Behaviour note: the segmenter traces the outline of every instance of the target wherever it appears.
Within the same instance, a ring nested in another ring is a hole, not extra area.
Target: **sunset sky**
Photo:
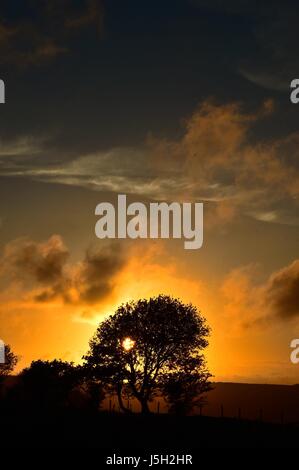
[[[196,304],[213,328],[206,359],[215,380],[278,383],[299,383],[299,367],[290,363],[290,341],[299,336],[299,201],[299,105],[290,103],[290,81],[299,75],[297,45],[299,8],[291,1],[258,2],[246,0],[168,0],[46,1],[28,0],[15,7],[13,2],[2,2],[0,8],[0,77],[6,85],[6,103],[0,105],[0,336],[20,357],[19,370],[37,358],[80,361],[99,322],[125,301],[165,293]],[[96,204],[106,201],[117,202],[117,194],[127,194],[129,201],[204,202],[204,244],[200,250],[184,250],[183,240],[98,240],[94,234]]]

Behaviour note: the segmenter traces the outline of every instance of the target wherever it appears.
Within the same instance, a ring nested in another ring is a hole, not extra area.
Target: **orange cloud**
[[[71,304],[93,304],[110,295],[114,288],[114,278],[118,271],[122,269],[126,261],[123,253],[118,244],[106,244],[96,251],[88,249],[82,261],[75,263],[69,263],[69,252],[60,236],[54,235],[47,240],[40,243],[24,238],[12,241],[5,246],[2,260],[2,268],[1,273],[3,282],[12,283],[28,298],[32,298],[37,302],[49,302],[57,300]]]
[[[161,171],[168,169],[177,174],[178,180],[185,184],[178,185],[178,194],[181,198],[202,199],[212,204],[207,204],[208,215],[207,220],[211,225],[232,220],[240,211],[263,221],[263,214],[272,211],[275,217],[264,221],[281,220],[283,215],[278,209],[279,202],[286,198],[291,202],[285,210],[294,211],[293,205],[297,203],[293,198],[299,194],[299,172],[296,162],[299,134],[295,133],[285,139],[254,143],[249,140],[249,132],[258,120],[263,119],[274,111],[273,101],[266,101],[260,110],[253,114],[245,113],[239,104],[217,105],[211,101],[203,102],[185,124],[185,133],[179,141],[161,140],[150,138],[148,142],[153,154],[153,164]]]
[[[221,291],[225,299],[225,310],[226,316],[236,328],[253,326],[257,323],[260,327],[262,324],[267,325],[272,322],[277,321],[282,321],[295,320],[299,319],[299,260],[296,260],[287,266],[279,270],[274,272],[263,282],[257,282],[258,274],[258,266],[251,265],[232,270],[224,280],[221,287]]]
[[[112,250],[108,262],[109,246],[105,257],[95,257],[90,264],[90,257],[86,257],[80,262],[70,263],[68,259],[62,263],[62,253],[69,253],[60,237],[55,236],[42,243],[35,243],[31,241],[14,243],[6,249],[6,261],[13,260],[12,265],[14,276],[4,293],[1,293],[0,322],[0,337],[12,345],[13,349],[22,357],[19,367],[25,366],[33,359],[41,358],[48,359],[56,357],[79,361],[85,352],[96,325],[108,315],[113,314],[119,304],[131,299],[145,298],[162,293],[181,298],[185,303],[192,302],[200,308],[212,326],[217,316],[213,314],[214,294],[210,292],[205,282],[201,279],[193,279],[175,257],[167,256],[164,243],[160,241],[149,244],[141,242],[128,250],[129,256],[124,258],[124,263],[110,269],[110,260],[115,259],[116,253]],[[58,293],[45,299],[42,303],[38,296],[46,287],[51,290],[58,278],[63,286],[63,280],[68,275],[72,285],[67,287],[68,296],[72,296],[72,302],[66,302],[64,297]],[[34,279],[33,285],[24,284],[21,278],[26,273],[29,277]],[[96,296],[92,291],[90,300],[90,285],[96,292]]]
[[[299,316],[299,261],[297,258],[294,262],[271,275],[265,287],[264,298],[265,296],[265,303],[267,303],[271,312],[282,320],[293,319],[297,319]]]

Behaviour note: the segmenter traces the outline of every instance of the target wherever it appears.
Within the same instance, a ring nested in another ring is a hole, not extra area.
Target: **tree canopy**
[[[5,350],[4,358],[5,362],[4,363],[0,363],[0,378],[9,375],[14,369],[18,361],[18,357],[14,354],[10,346],[9,345],[5,345],[4,352]]]
[[[174,384],[182,383],[180,379],[184,379],[185,384],[192,382],[192,390],[196,390],[198,394],[209,389],[209,374],[202,351],[208,344],[208,338],[210,331],[205,319],[194,305],[189,304],[185,305],[178,299],[163,295],[152,298],[134,301],[121,305],[114,314],[100,324],[94,336],[90,342],[90,348],[85,358],[85,366],[94,377],[98,377],[105,385],[107,389],[117,394],[120,406],[123,411],[129,411],[124,405],[124,394],[133,396],[140,402],[142,413],[149,413],[149,402],[156,393],[164,393],[170,401],[176,397]],[[184,392],[177,390],[180,400],[188,399],[187,386]]]

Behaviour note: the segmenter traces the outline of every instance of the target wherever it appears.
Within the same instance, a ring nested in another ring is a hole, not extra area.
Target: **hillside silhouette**
[[[121,305],[116,312],[100,324],[89,344],[89,349],[79,365],[60,360],[47,361],[37,360],[17,375],[10,375],[18,360],[10,346],[6,346],[6,364],[0,367],[0,407],[1,423],[0,438],[3,447],[58,447],[137,448],[151,447],[156,449],[184,451],[201,447],[296,447],[299,435],[299,386],[260,385],[210,382],[211,377],[202,351],[207,347],[210,330],[205,319],[195,307],[168,296],[161,295],[147,300],[143,299]]]

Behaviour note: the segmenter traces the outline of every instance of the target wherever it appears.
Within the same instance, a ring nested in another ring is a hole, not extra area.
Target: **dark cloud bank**
[[[93,304],[107,297],[114,290],[114,278],[125,264],[125,257],[118,244],[108,245],[97,251],[90,249],[86,251],[84,259],[79,263],[69,263],[70,253],[59,235],[54,235],[41,244],[24,238],[9,243],[5,248],[2,260],[2,274],[9,274],[10,278],[20,281],[29,281],[34,289],[38,287],[38,292],[34,294],[34,299],[39,302],[44,302],[59,299],[66,303],[75,304]]]

